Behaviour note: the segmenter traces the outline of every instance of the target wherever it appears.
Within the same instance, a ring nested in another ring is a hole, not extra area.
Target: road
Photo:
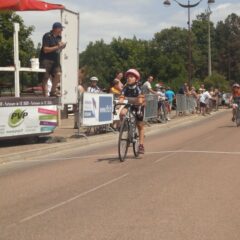
[[[239,139],[240,129],[236,128],[230,121],[231,116],[230,112],[224,112],[191,124],[187,126],[172,129],[163,133],[156,132],[146,138],[146,153],[143,158],[133,159],[131,151],[126,162],[120,163],[117,158],[116,141],[106,145],[102,143],[92,146],[77,149],[60,155],[56,153],[43,159],[37,158],[32,160],[13,162],[0,166],[0,240],[7,240],[129,240],[240,240],[240,162]]]

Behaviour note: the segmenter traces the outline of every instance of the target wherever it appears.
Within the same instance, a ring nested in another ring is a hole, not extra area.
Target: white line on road
[[[156,160],[155,163],[158,163],[172,156],[178,154],[176,152],[172,152],[171,154],[165,156],[160,158],[161,159]]]
[[[45,214],[51,211],[61,207],[74,201],[89,194],[107,186],[116,182],[130,175],[128,173],[113,179],[105,183],[93,188],[89,190],[79,194],[65,201],[59,203],[53,206],[46,209],[35,214],[25,218],[19,221],[19,223],[23,223],[31,220],[35,218]]]
[[[20,160],[8,162],[1,164],[4,165],[22,163],[47,162],[56,161],[60,161],[78,159],[87,159],[94,158],[102,156],[110,156],[108,157],[114,156],[118,157],[117,156],[116,154],[105,154],[101,155],[97,154],[99,155],[88,155],[82,156],[61,158],[49,159],[44,159],[26,160]],[[205,151],[187,150],[170,150],[172,151],[167,151],[149,152],[145,152],[145,155],[161,154],[170,153],[174,153],[171,155],[166,156],[156,161],[159,162],[175,154],[180,153],[190,153],[209,154],[216,154],[235,155],[240,155],[240,152],[236,152],[210,151]]]
[[[158,154],[173,153],[175,154],[180,153],[192,153],[207,154],[218,154],[222,155],[220,154],[231,155],[240,155],[240,152],[231,152],[215,151],[202,151],[186,150],[173,150],[171,151],[166,151],[152,152],[148,152],[145,154]]]

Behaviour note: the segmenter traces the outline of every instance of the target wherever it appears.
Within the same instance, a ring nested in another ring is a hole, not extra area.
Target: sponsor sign
[[[50,106],[24,106],[0,107],[0,114],[1,118],[0,123],[0,137],[7,137],[27,135],[46,133],[51,133],[56,128],[57,124],[57,105],[52,105],[54,106],[48,105]]]
[[[112,123],[113,119],[113,95],[111,94],[102,94],[85,93],[84,92],[83,97],[82,126],[94,126],[108,124]]]

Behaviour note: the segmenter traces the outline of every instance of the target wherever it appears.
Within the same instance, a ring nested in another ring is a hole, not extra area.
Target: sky
[[[131,38],[135,36],[140,39],[149,40],[153,38],[155,33],[172,26],[185,27],[187,28],[187,9],[180,7],[175,1],[171,0],[171,6],[167,7],[163,6],[163,0],[82,0],[78,1],[68,0],[44,0],[47,2],[62,4],[68,9],[80,13],[80,51],[84,51],[89,43],[92,42],[103,39],[106,43],[110,43],[113,38]],[[35,44],[41,42],[43,34],[50,30],[53,23],[60,20],[60,11],[37,12],[17,12],[23,19],[26,26],[34,26],[35,28],[32,38]],[[212,10],[211,20],[215,23],[226,18],[229,14],[234,13],[240,15],[240,0],[215,0],[215,4],[211,4],[211,12]],[[199,14],[203,12],[207,9],[207,0],[202,0],[200,4],[196,7],[191,9],[191,18],[194,19]],[[186,4],[188,0],[179,0],[180,3]],[[190,0],[191,4],[195,3],[199,0]]]

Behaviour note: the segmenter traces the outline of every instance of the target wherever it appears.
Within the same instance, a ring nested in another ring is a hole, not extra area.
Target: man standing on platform
[[[40,67],[46,69],[46,72],[40,75],[43,87],[43,92],[44,96],[48,97],[48,84],[47,86],[48,79],[52,79],[52,88],[50,94],[50,96],[60,96],[60,94],[57,90],[57,86],[60,82],[61,72],[60,58],[60,54],[61,50],[65,48],[67,44],[62,42],[62,36],[61,38],[63,28],[62,24],[59,22],[55,22],[52,27],[52,30],[44,35],[42,41],[42,47],[40,53]]]

